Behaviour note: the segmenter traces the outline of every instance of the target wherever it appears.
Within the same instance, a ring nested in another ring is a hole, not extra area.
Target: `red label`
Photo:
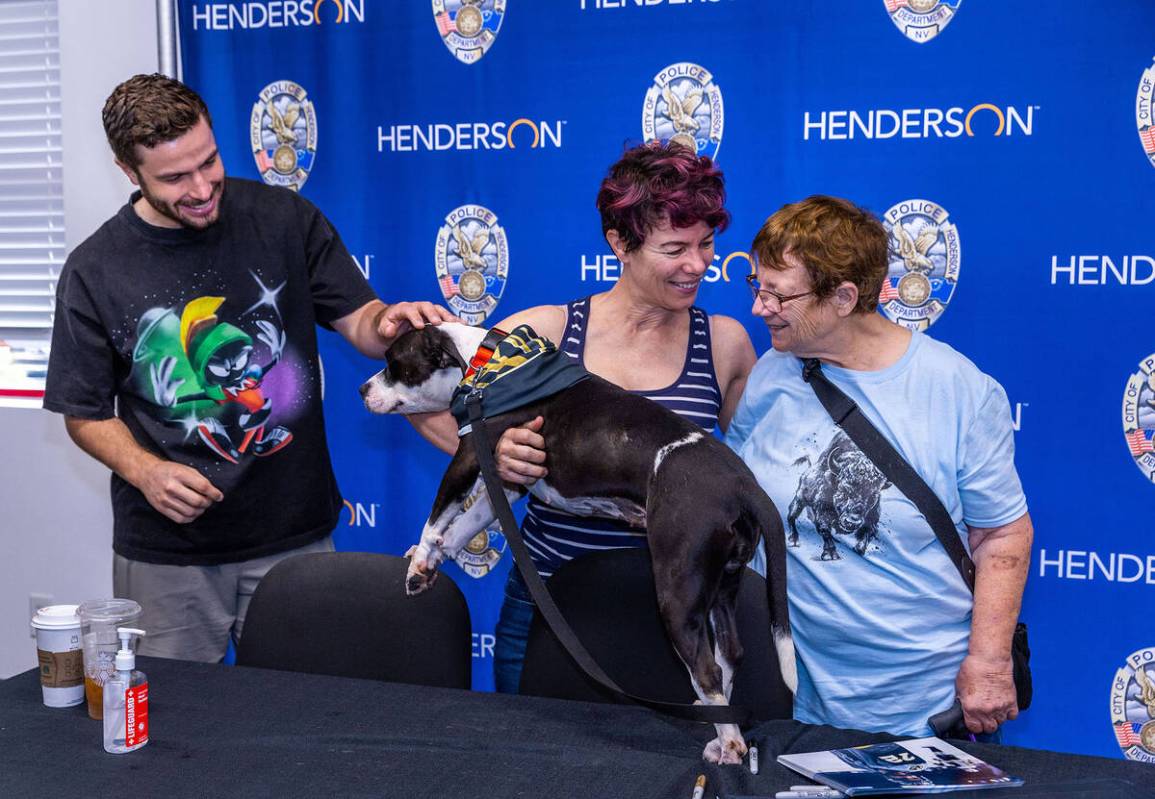
[[[148,743],[148,683],[143,683],[126,691],[125,746],[131,747]]]

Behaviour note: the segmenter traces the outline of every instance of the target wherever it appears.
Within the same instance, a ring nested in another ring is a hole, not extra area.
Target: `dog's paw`
[[[438,572],[434,571],[429,573],[419,572],[408,574],[406,580],[406,592],[408,596],[415,596],[431,588],[438,576]]]
[[[711,763],[720,764],[739,765],[743,762],[743,758],[747,751],[747,746],[741,738],[731,738],[725,739],[718,737],[708,743],[703,752],[703,759]]]
[[[437,578],[438,572],[435,561],[429,559],[416,552],[410,555],[411,560],[407,571],[405,585],[407,595],[414,596],[431,588]]]

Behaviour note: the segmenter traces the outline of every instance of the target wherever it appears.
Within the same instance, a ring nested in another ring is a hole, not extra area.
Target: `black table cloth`
[[[149,675],[151,743],[139,751],[118,756],[103,752],[101,722],[88,719],[84,705],[59,710],[42,705],[36,669],[0,682],[0,796],[253,797],[531,797],[564,798],[690,797],[696,775],[707,774],[706,796],[765,795],[808,781],[774,762],[777,754],[858,745],[893,737],[780,721],[762,723],[746,736],[760,740],[762,772],[754,777],[745,766],[714,767],[699,758],[703,746],[713,735],[711,727],[667,719],[642,708],[508,696],[141,657],[138,666]],[[1123,761],[962,742],[960,747],[1028,781],[1024,788],[965,792],[974,799],[1002,797],[1155,797],[1155,767]]]

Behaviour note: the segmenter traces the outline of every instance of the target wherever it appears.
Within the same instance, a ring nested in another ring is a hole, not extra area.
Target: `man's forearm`
[[[971,531],[972,553],[976,568],[976,577],[970,641],[970,654],[989,660],[1009,658],[1011,639],[1019,613],[1023,591],[1028,573],[1033,532],[1029,514],[1021,518],[1003,527]]]
[[[379,359],[384,358],[388,343],[379,332],[380,321],[388,306],[380,300],[372,300],[349,315],[334,322],[334,328],[362,354],[370,358]]]
[[[82,450],[102,463],[131,484],[139,487],[145,470],[154,466],[162,459],[140,446],[124,423],[118,418],[95,421],[66,416],[65,422],[68,435]]]

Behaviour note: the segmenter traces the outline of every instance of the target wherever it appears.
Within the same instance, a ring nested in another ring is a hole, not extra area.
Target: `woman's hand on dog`
[[[524,425],[507,429],[502,435],[495,449],[498,476],[507,483],[529,486],[548,474],[548,470],[544,465],[546,460],[545,441],[540,434],[544,421],[543,417],[539,416]]]

